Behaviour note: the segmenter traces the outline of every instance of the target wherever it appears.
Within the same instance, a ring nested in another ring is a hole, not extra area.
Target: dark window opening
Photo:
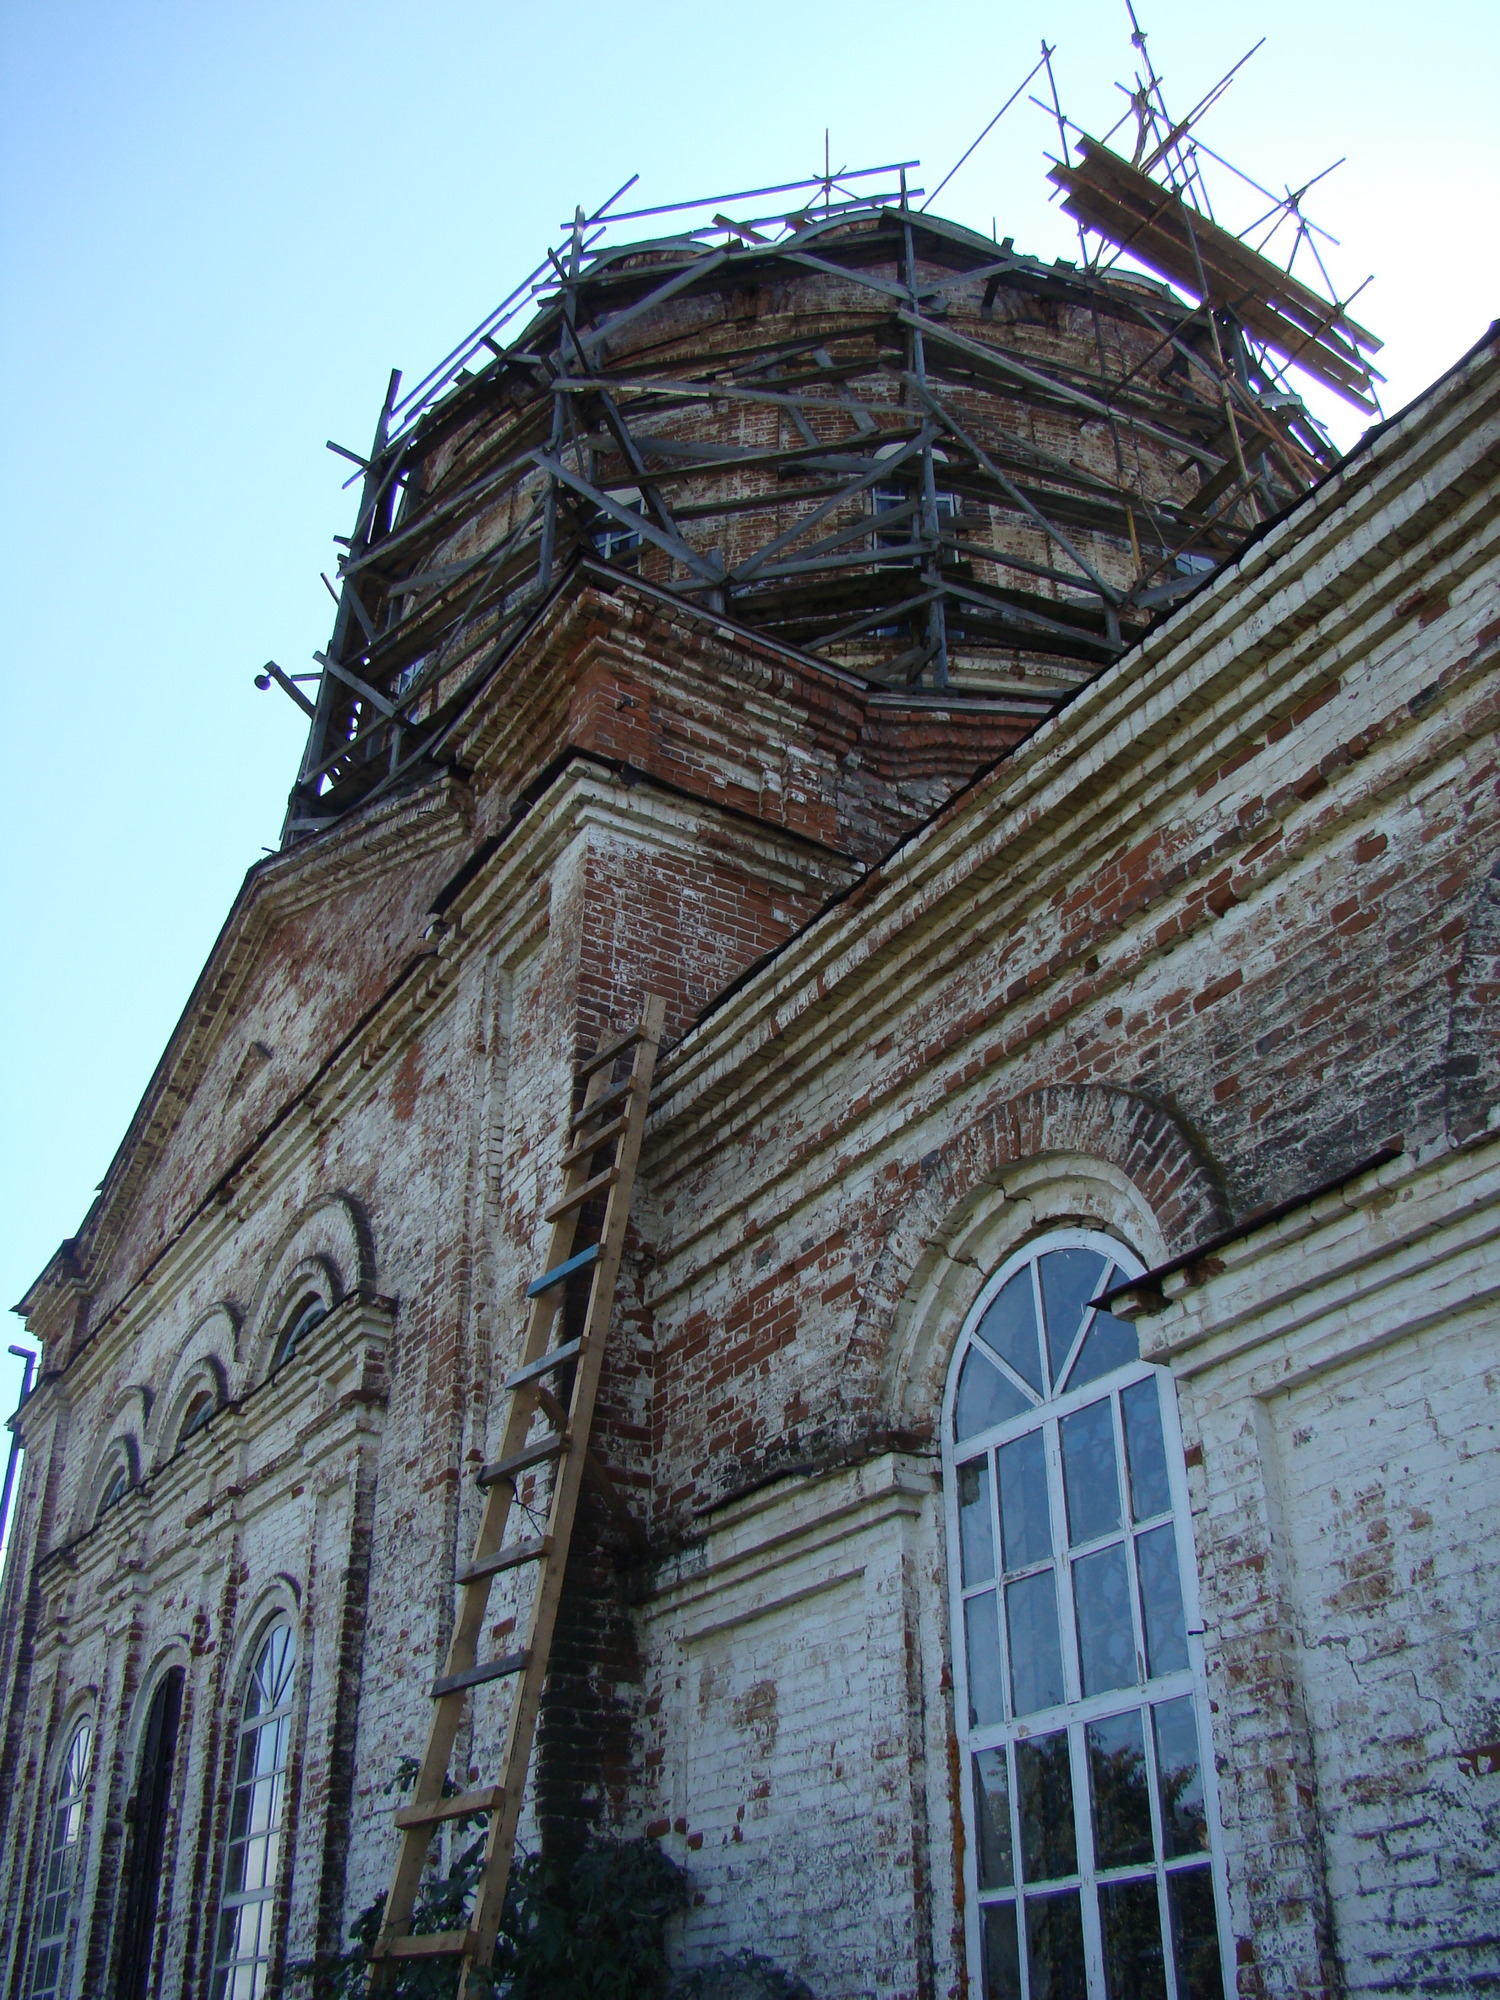
[[[96,1523],[112,1507],[120,1501],[128,1491],[131,1483],[129,1463],[122,1460],[111,1474],[100,1499],[95,1515]]]
[[[328,1307],[319,1296],[311,1294],[303,1298],[291,1311],[285,1329],[278,1340],[273,1356],[272,1367],[278,1367],[292,1356],[300,1341],[328,1315]]]
[[[136,1790],[128,1811],[132,1823],[122,1889],[116,2000],[148,2000],[160,1908],[162,1866],[180,1719],[184,1672],[174,1667],[164,1676],[153,1696],[143,1739]]]
[[[216,1398],[210,1390],[203,1388],[192,1397],[183,1416],[176,1442],[178,1448],[186,1444],[191,1437],[206,1427],[213,1415],[216,1407]]]

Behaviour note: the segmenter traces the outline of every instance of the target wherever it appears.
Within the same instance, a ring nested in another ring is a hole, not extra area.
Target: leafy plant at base
[[[679,1976],[669,1989],[668,2000],[814,2000],[811,1991],[803,1981],[779,1968],[774,1962],[748,1949],[727,1955]]]
[[[512,1869],[495,1961],[487,1977],[494,2000],[650,2000],[664,1990],[667,1971],[664,1936],[667,1920],[686,1900],[683,1872],[650,1841],[593,1841],[567,1869],[539,1855],[519,1855]],[[482,1817],[454,1823],[460,1833],[478,1827],[478,1837],[454,1857],[445,1874],[425,1879],[410,1925],[413,1935],[464,1929],[481,1871],[486,1823]],[[380,1929],[383,1896],[362,1912],[349,1931],[353,1948],[319,1964],[306,1962],[289,1969],[294,1977],[311,1981],[316,2000],[358,2000],[367,1985],[370,1950]],[[454,2000],[459,1974],[453,1961],[404,1961],[388,1991],[399,2000]]]

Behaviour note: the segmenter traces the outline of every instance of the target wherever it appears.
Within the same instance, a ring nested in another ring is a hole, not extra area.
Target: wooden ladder
[[[388,1990],[403,1960],[461,1959],[460,2000],[471,1989],[470,1969],[490,1966],[496,1946],[530,1757],[582,1482],[587,1476],[637,1539],[641,1532],[588,1444],[665,1004],[656,996],[646,998],[638,1027],[602,1045],[575,1075],[585,1097],[566,1128],[561,1160],[562,1190],[543,1216],[552,1226],[545,1269],[529,1286],[530,1314],[520,1363],[503,1384],[511,1399],[498,1458],[478,1473],[486,1497],[471,1560],[457,1575],[458,1611],[443,1670],[432,1686],[433,1716],[411,1801],[394,1814],[401,1843],[371,1964],[370,1991]],[[490,1818],[475,1906],[463,1931],[415,1934],[409,1929],[432,1838],[441,1822],[482,1814]],[[499,1782],[446,1796],[451,1754],[471,1689],[502,1677],[515,1677]],[[525,1644],[493,1659],[477,1658],[494,1578],[523,1565],[537,1566]],[[522,1478],[548,1462],[555,1468],[544,1531],[507,1542],[506,1533]],[[592,1270],[586,1315],[579,1337],[552,1345],[569,1278]],[[575,1250],[577,1221],[586,1202],[607,1196],[599,1240]],[[571,1368],[572,1386],[566,1405],[548,1384],[549,1378]],[[629,1075],[615,1082],[617,1062],[629,1055]],[[530,1437],[538,1417],[549,1427],[542,1436]]]

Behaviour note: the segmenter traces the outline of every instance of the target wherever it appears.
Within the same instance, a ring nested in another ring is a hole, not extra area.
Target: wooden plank
[[[1064,209],[1123,249],[1152,265],[1172,282],[1233,311],[1254,335],[1367,410],[1373,371],[1359,348],[1376,351],[1382,344],[1335,303],[1325,299],[1182,201],[1180,197],[1096,143],[1086,142],[1077,166],[1055,165],[1049,177],[1065,191]]]
[[[644,1029],[639,1025],[601,1048],[575,1071],[575,1082],[583,1083],[598,1070],[611,1064],[621,1055],[638,1045],[644,1035]]]
[[[504,1391],[512,1392],[519,1387],[565,1365],[576,1357],[580,1347],[580,1340],[574,1339],[526,1364],[506,1377],[502,1386]]]
[[[560,1163],[564,1170],[590,1158],[606,1144],[617,1138],[625,1129],[628,1119],[622,1115],[575,1145],[563,1155]]]
[[[544,1536],[522,1540],[502,1546],[491,1555],[474,1560],[459,1570],[454,1581],[461,1587],[537,1559],[550,1553],[552,1545],[549,1537]]]
[[[555,1435],[522,1448],[493,1463],[483,1466],[477,1476],[478,1484],[487,1487],[511,1479],[519,1472],[558,1456],[563,1450],[566,1440],[563,1435]]]
[[[611,1166],[550,1206],[544,1213],[544,1220],[551,1222],[577,1208],[614,1185],[618,1178],[618,1169]]]
[[[528,1298],[534,1299],[560,1285],[569,1277],[583,1270],[596,1261],[598,1254],[598,1245],[593,1245],[555,1265],[531,1283],[526,1290]],[[564,1217],[569,1212],[565,1208]]]
[[[399,1809],[394,1816],[395,1826],[402,1828],[428,1826],[454,1819],[494,1811],[504,1798],[504,1786],[492,1785],[425,1804],[413,1804]]]
[[[628,1100],[636,1084],[633,1076],[601,1092],[596,1100],[587,1102],[570,1120],[570,1131],[577,1131],[593,1119],[602,1115],[604,1111]]]
[[[431,1698],[436,1701],[479,1685],[523,1671],[528,1663],[529,1653],[525,1648],[485,1662],[481,1662],[459,1672],[438,1677],[432,1684]]]
[[[373,1955],[381,1958],[404,1959],[467,1955],[474,1949],[475,1933],[471,1930],[440,1933],[427,1933],[403,1936],[378,1947]]]

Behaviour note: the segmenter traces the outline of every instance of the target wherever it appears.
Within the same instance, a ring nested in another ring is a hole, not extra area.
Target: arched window
[[[185,1676],[180,1665],[165,1672],[153,1694],[142,1739],[118,1923],[118,1958],[113,2000],[148,2000],[163,1882],[162,1873]]]
[[[180,1449],[194,1435],[207,1426],[217,1407],[216,1397],[212,1389],[204,1387],[194,1393],[187,1404],[177,1433],[176,1448]]]
[[[128,1459],[122,1456],[109,1473],[95,1512],[96,1525],[108,1510],[118,1503],[128,1493],[131,1483],[131,1469]]]
[[[944,1455],[959,1736],[962,1748],[970,1970],[986,2000],[1223,2000],[1215,1800],[1200,1649],[1188,1626],[1193,1555],[1171,1378],[1140,1361],[1135,1329],[1089,1303],[1142,1266],[1109,1238],[1075,1229],[1039,1239],[997,1271],[967,1320],[951,1368],[944,1410]]]
[[[58,1777],[49,1830],[29,2000],[51,2000],[65,1990],[70,1938],[82,1861],[86,1795],[91,1772],[93,1733],[92,1724],[84,1721],[74,1729]]]
[[[238,1734],[215,1963],[214,2000],[260,2000],[269,1991],[274,1903],[279,1878],[296,1646],[290,1625],[282,1619],[272,1626],[258,1649],[247,1686]]]
[[[283,1330],[276,1342],[271,1363],[273,1370],[290,1358],[303,1337],[328,1316],[328,1308],[323,1299],[316,1294],[308,1294],[298,1301],[287,1316]]]

